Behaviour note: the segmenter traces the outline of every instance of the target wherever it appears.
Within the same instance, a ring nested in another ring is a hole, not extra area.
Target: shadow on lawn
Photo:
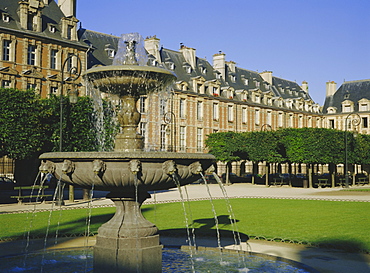
[[[309,265],[320,271],[325,272],[326,268],[330,268],[331,272],[370,272],[369,261],[369,251],[364,243],[354,240],[327,238],[313,243],[317,246],[315,247],[307,247],[299,253],[301,262]]]
[[[238,243],[239,241],[244,242],[249,241],[249,236],[245,234],[236,232],[232,230],[232,224],[231,220],[228,215],[221,215],[217,217],[217,221],[218,231],[216,228],[216,223],[215,218],[211,218],[195,219],[192,226],[190,226],[188,230],[184,228],[180,229],[174,229],[160,230],[161,239],[161,243],[165,245],[189,245],[189,238],[192,243],[195,237],[196,246],[205,246],[212,247],[225,246]],[[233,223],[239,222],[239,220],[233,220]],[[194,235],[193,232],[193,228],[194,226]]]

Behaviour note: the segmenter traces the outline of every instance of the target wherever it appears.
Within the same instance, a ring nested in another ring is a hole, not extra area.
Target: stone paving
[[[258,240],[250,240],[247,242],[242,243],[242,249],[267,254],[278,256],[304,263],[316,269],[320,272],[333,272],[340,273],[349,272],[370,273],[370,254],[346,253],[339,250],[332,250],[287,243],[281,243]],[[297,188],[293,188],[285,186],[279,187],[266,187],[261,185],[241,184],[233,184],[224,188],[229,198],[272,198],[291,199],[320,200],[370,202],[370,192],[358,192],[344,191],[340,188],[313,188],[309,189]],[[208,191],[205,185],[189,185],[181,190],[184,196],[188,195],[190,200],[196,200],[209,199],[209,191],[213,199],[224,198],[223,192],[218,185],[210,184]],[[57,209],[50,201],[42,204],[0,204],[0,213],[16,213],[28,211]],[[180,201],[180,195],[177,189],[171,189],[157,193],[152,193],[152,198],[147,200],[146,203],[176,202]],[[0,244],[0,257],[9,254],[9,250],[13,250],[14,254],[22,250],[21,242],[4,242]],[[79,246],[86,244],[86,239],[78,238],[63,238],[57,246],[49,246],[53,248]],[[104,192],[95,192],[91,207],[113,206],[112,202],[104,197]],[[161,240],[164,245],[187,245],[185,238],[175,238],[167,236],[162,236]],[[76,208],[87,207],[89,203],[82,200],[77,200],[73,203],[66,201],[66,205],[61,209],[72,209]],[[204,238],[197,239],[197,245],[206,246],[217,246],[216,239]],[[235,249],[240,249],[240,246],[236,246],[231,242],[222,245],[227,248]],[[94,238],[89,238],[89,245],[94,245]],[[369,186],[359,186],[358,188],[369,188]],[[36,240],[33,245],[41,243]]]

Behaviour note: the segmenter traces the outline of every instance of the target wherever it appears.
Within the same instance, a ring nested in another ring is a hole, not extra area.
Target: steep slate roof
[[[2,20],[0,20],[0,30],[10,29],[42,38],[56,40],[70,44],[81,45],[80,41],[72,41],[61,37],[61,25],[60,23],[62,18],[65,17],[63,13],[54,0],[50,0],[49,4],[45,4],[44,8],[42,10],[42,28],[41,32],[37,32],[30,30],[23,29],[20,25],[20,19],[18,14],[19,4],[19,0],[0,0],[0,17],[4,13],[9,14],[10,18],[10,22],[5,22]],[[54,33],[49,31],[49,24],[53,24],[56,29]]]
[[[91,46],[91,50],[89,52],[87,68],[90,68],[97,65],[111,65],[114,58],[109,58],[107,49],[113,49],[117,52],[119,37],[114,36],[100,33],[80,28],[78,31],[79,40],[88,46]]]
[[[358,105],[358,101],[364,98],[370,100],[370,79],[366,80],[363,80],[344,82],[336,92],[331,96],[326,97],[323,109],[323,113],[328,113],[327,110],[329,107],[333,107],[337,108],[340,113],[342,106],[342,101],[347,100],[354,102],[354,110],[355,112],[359,111]]]
[[[235,73],[231,71],[230,67],[225,63],[225,79],[221,78],[217,80],[221,83],[221,87],[232,87],[236,90],[248,90],[257,89],[255,85],[254,80],[260,83],[259,89],[263,92],[271,92],[274,97],[280,97],[284,99],[304,99],[302,100],[313,102],[309,94],[306,92],[295,82],[272,76],[272,85],[268,84],[261,76],[258,72],[248,70],[243,68],[235,67]],[[193,78],[201,76],[207,81],[215,80],[217,71],[213,67],[206,59],[196,57],[195,67],[191,69],[191,73],[187,73],[184,67],[189,65],[181,52],[168,49],[162,47],[159,51],[161,62],[160,66],[165,66],[168,70],[173,70],[179,80],[190,83]],[[79,39],[87,45],[92,45],[92,49],[89,53],[88,68],[97,65],[111,65],[114,59],[108,57],[106,50],[107,45],[111,46],[117,51],[119,37],[80,28],[79,33]],[[189,91],[194,92],[192,84],[189,84]],[[235,82],[230,79],[230,75],[235,76]],[[248,80],[248,85],[245,84],[243,77]],[[280,88],[282,88],[286,91],[281,92]],[[205,67],[206,73],[203,72]],[[173,69],[170,68],[173,64]]]

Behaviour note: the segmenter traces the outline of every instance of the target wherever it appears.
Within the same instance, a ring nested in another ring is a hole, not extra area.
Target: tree
[[[238,161],[241,159],[242,151],[241,147],[242,143],[242,139],[240,134],[233,132],[220,132],[216,133],[209,134],[205,142],[205,143],[209,150],[209,152],[215,156],[217,160],[226,163],[226,184],[229,184],[229,164],[234,161]]]
[[[44,146],[47,135],[47,128],[43,126],[42,119],[40,115],[43,111],[43,108],[34,92],[29,90],[27,91],[22,91],[14,89],[0,89],[0,104],[1,108],[0,115],[0,152],[1,156],[7,155],[9,158],[22,160],[25,159],[30,158],[42,151]]]
[[[255,165],[259,162],[266,162],[266,168],[268,168],[269,163],[280,163],[285,161],[285,154],[282,146],[278,138],[279,134],[275,131],[255,131],[253,132],[249,132],[243,133],[243,141],[244,145],[239,147],[242,147],[244,154],[248,156],[242,159],[253,161]],[[267,169],[266,172],[266,185],[268,185],[268,178],[269,170]]]

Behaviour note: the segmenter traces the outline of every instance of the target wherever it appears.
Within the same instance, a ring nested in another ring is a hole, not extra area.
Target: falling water
[[[183,196],[181,186],[177,175],[174,171],[174,173],[172,173],[172,177],[179,191],[180,196],[182,203],[183,211],[185,219],[185,223],[186,227],[188,240],[190,251],[190,255],[192,271],[194,273],[195,271],[194,267],[193,252],[193,248],[195,244],[195,241],[193,246],[192,243],[190,235],[190,231],[188,222],[189,222],[186,209],[185,206],[184,198]]]
[[[233,235],[234,237],[235,245],[239,245],[240,246],[240,250],[242,250],[240,233],[239,232],[236,224],[236,220],[235,215],[231,206],[230,201],[225,188],[221,180],[218,175],[214,172],[212,173],[220,188],[223,194],[224,199],[227,205],[228,212],[230,217],[229,217],[232,228]]]
[[[41,269],[40,273],[42,273],[44,268],[44,263],[47,246],[47,241],[50,229],[51,221],[52,214],[54,210],[54,206],[57,197],[59,198],[63,198],[63,196],[59,190],[63,191],[64,186],[61,186],[61,179],[62,177],[58,180],[56,188],[53,196],[51,210],[50,209],[48,220],[47,227],[45,235],[44,240],[43,252],[41,262]],[[55,244],[57,243],[58,229],[59,229],[61,214],[61,210],[60,212],[58,222],[58,227],[57,225],[56,233]]]
[[[220,234],[219,231],[219,224],[217,214],[214,205],[212,195],[210,191],[209,186],[203,174],[201,173],[200,173],[205,183],[207,191],[209,196],[212,209],[213,215],[214,213],[215,224],[217,236],[217,243],[219,248],[221,248]]]
[[[36,213],[36,207],[38,196],[40,196],[40,190],[42,189],[39,189],[39,192],[37,198],[36,196],[36,201],[34,206],[33,207],[31,218],[29,218],[29,213],[27,213],[27,216],[26,221],[29,222],[28,231],[25,225],[25,230],[24,237],[26,237],[26,241],[25,252],[26,253],[24,261],[24,266],[25,266],[27,258],[28,250],[30,242],[30,235],[33,225],[33,221],[35,217]],[[38,173],[35,180],[33,184],[33,186],[35,186],[39,177],[41,173],[42,172],[38,172]],[[31,190],[30,199],[30,203],[33,195],[34,188],[32,188]],[[43,180],[42,178],[41,185],[43,185],[46,178],[46,176],[45,175]]]
[[[85,239],[85,247],[83,255],[83,257],[85,260],[85,272],[87,272],[88,268],[88,243],[90,234],[90,230],[92,213],[92,206],[94,190],[94,181],[91,186],[91,189],[89,193],[88,208],[88,214],[86,220]]]
[[[129,33],[127,34],[122,34],[120,39],[118,43],[118,50],[113,60],[113,65],[121,65],[126,64],[130,65],[135,64],[142,66],[147,65],[148,59],[145,49],[144,44],[144,40],[142,36],[138,33]],[[130,43],[134,44],[133,49],[126,45]]]
[[[212,173],[220,188],[223,194],[224,199],[226,203],[229,215],[229,217],[232,229],[234,240],[235,246],[239,245],[239,250],[242,250],[241,239],[240,234],[237,227],[235,214],[234,213],[228,196],[225,188],[221,180],[218,175],[214,172]],[[239,255],[239,257],[241,257],[244,267],[246,267],[245,255]],[[202,173],[202,175],[204,180],[206,180],[203,175]]]

